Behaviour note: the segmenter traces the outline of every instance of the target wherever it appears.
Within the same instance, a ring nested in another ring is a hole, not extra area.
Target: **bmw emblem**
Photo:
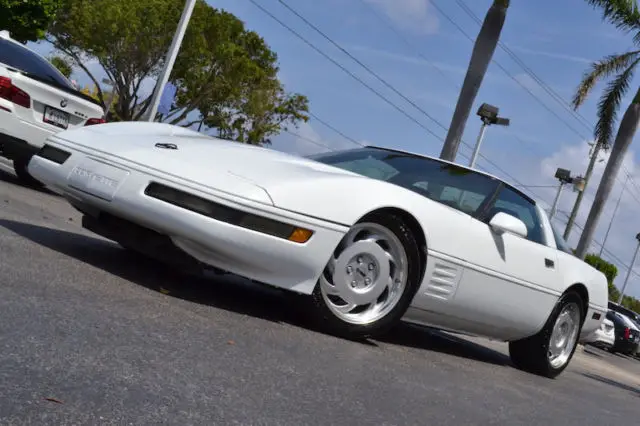
[[[64,108],[67,106],[68,102],[68,100],[66,99],[62,99],[60,103],[60,105],[63,109]]]

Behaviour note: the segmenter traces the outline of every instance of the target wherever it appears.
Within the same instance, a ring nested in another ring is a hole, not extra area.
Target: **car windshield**
[[[318,154],[308,157],[316,161],[376,179],[388,182],[406,188],[433,200],[472,215],[476,213],[485,200],[494,193],[499,183],[497,179],[472,171],[462,167],[428,158],[377,148],[363,148],[346,151]]]
[[[38,55],[32,52],[28,49],[8,40],[0,39],[0,62],[8,66],[16,69],[39,81],[57,86],[61,88],[75,90],[68,80],[50,63]]]

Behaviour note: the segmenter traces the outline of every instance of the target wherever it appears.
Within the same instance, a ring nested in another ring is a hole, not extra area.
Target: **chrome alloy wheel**
[[[320,288],[323,299],[329,309],[337,318],[351,324],[366,325],[376,321],[388,314],[400,300],[406,288],[408,272],[408,259],[404,246],[395,234],[384,226],[374,223],[361,223],[354,226],[345,236],[329,261],[320,279]]]
[[[577,342],[580,325],[580,310],[578,306],[574,301],[564,306],[557,318],[552,331],[549,343],[548,356],[549,362],[553,368],[557,368],[561,367],[568,361]]]

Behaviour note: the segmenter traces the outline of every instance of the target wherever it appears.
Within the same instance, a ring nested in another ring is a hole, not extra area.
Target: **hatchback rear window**
[[[68,80],[49,62],[28,49],[10,41],[6,40],[0,38],[0,62],[8,66],[16,69],[32,76],[40,81],[52,83],[57,86],[61,86],[67,89],[74,89]]]

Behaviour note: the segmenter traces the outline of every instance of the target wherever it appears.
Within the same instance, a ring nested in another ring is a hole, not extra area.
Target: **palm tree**
[[[609,80],[600,98],[597,109],[598,119],[594,130],[595,142],[605,148],[611,147],[610,155],[576,251],[577,257],[584,259],[591,242],[604,206],[608,199],[617,175],[621,167],[625,155],[636,133],[640,120],[640,86],[637,90],[621,121],[615,140],[611,146],[614,128],[622,100],[629,90],[637,66],[640,62],[640,50],[633,50],[608,56],[592,64],[589,71],[585,73],[573,99],[573,105],[576,110],[583,104],[598,81]],[[640,11],[636,0],[585,0],[592,6],[601,11],[603,20],[611,23],[621,30],[634,33],[633,43],[640,46]]]
[[[465,78],[458,99],[455,111],[439,158],[451,161],[455,161],[462,136],[472,107],[498,43],[509,5],[511,0],[494,0],[492,5],[488,11],[476,40]]]

